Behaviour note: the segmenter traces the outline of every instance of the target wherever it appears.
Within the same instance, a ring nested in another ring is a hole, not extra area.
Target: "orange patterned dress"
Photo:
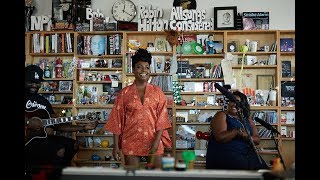
[[[149,151],[156,135],[156,131],[164,129],[156,154],[164,154],[164,146],[171,147],[171,141],[167,129],[171,127],[168,114],[166,97],[159,86],[147,83],[145,92],[144,103],[141,102],[135,83],[124,88],[123,88],[118,95],[113,108],[105,125],[105,129],[117,135],[121,135],[122,141],[120,145],[124,155],[145,156],[149,155]]]

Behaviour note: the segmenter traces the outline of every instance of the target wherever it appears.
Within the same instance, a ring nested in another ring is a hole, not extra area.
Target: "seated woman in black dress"
[[[264,160],[254,151],[254,148],[249,138],[252,138],[253,144],[258,145],[260,141],[260,138],[256,127],[253,121],[250,117],[250,107],[246,96],[242,92],[236,91],[232,93],[241,106],[237,108],[236,103],[230,101],[225,111],[220,111],[216,113],[211,122],[210,127],[211,132],[210,137],[208,144],[206,159],[206,169],[240,169],[247,170],[268,169],[268,167]],[[245,125],[247,129],[250,135],[246,134]]]

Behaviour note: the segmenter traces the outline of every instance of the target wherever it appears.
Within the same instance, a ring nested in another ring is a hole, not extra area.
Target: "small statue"
[[[215,54],[214,49],[214,39],[213,34],[209,34],[208,36],[208,40],[206,42],[207,50],[207,54]]]
[[[26,32],[30,30],[31,16],[32,15],[35,8],[34,6],[31,6],[32,2],[32,0],[25,0],[25,30]]]

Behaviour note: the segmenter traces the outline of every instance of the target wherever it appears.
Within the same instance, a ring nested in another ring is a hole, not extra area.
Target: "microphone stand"
[[[286,171],[286,167],[282,156],[280,152],[278,144],[278,140],[275,138],[274,133],[275,132],[271,131],[271,137],[273,140],[275,144],[276,149],[279,155],[279,157],[285,171]]]
[[[252,138],[249,132],[243,117],[243,115],[238,106],[237,104],[236,109],[237,107],[237,112],[239,119],[240,117],[240,122],[242,123],[247,134],[249,138],[249,142],[255,153],[258,159],[260,164],[262,164],[262,160],[260,156],[259,156],[256,148]],[[249,167],[249,164],[248,165]]]

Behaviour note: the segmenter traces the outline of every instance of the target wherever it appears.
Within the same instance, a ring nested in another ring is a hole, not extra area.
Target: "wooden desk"
[[[256,171],[234,170],[208,170],[202,169],[182,171],[173,171],[151,170],[143,170],[129,171],[122,169],[115,169],[103,167],[68,167],[63,169],[62,176],[61,180],[105,180],[108,178],[112,178],[112,180],[124,179],[137,180],[151,179],[158,180],[172,179],[177,180],[202,179],[248,179],[263,180],[263,172],[267,171]]]

